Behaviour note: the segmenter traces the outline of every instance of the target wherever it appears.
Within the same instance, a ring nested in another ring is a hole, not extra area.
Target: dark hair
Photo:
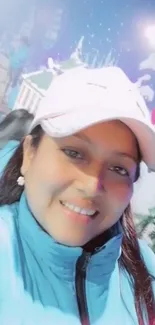
[[[29,113],[27,110],[23,109],[16,109],[7,114],[0,124],[0,147],[4,146],[9,140],[14,140],[21,141],[23,137],[29,133],[30,125],[33,119],[33,114]]]
[[[139,325],[144,325],[145,321],[143,319],[144,311],[145,309],[148,319],[148,325],[153,325],[155,318],[155,304],[152,286],[152,281],[155,280],[152,275],[150,275],[141,254],[133,219],[131,212],[130,207],[128,207],[121,218],[121,222],[123,230],[123,234],[122,253],[119,262],[120,267],[127,272],[130,278],[132,285],[135,298],[135,305],[139,322]],[[0,181],[0,206],[7,204],[11,204],[19,200],[22,193],[22,187],[17,185],[17,180],[20,175],[20,169],[22,164],[23,154],[23,143],[21,143],[7,165]],[[32,145],[37,148],[44,133],[40,126],[38,126],[31,132],[32,138]]]
[[[145,325],[145,321],[143,320],[143,316],[147,314],[148,320],[148,325],[155,325],[155,300],[152,286],[152,282],[155,280],[154,276],[150,274],[148,270],[142,255],[141,254],[139,243],[133,219],[133,214],[132,216],[130,205],[126,210],[121,219],[122,229],[123,227],[123,232],[122,253],[119,262],[121,268],[125,269],[130,277],[131,283],[133,287],[134,291],[135,301],[135,305],[139,322],[139,325]]]
[[[13,155],[6,166],[0,180],[0,206],[4,205],[5,204],[11,204],[19,200],[23,190],[22,187],[18,186],[17,184],[17,180],[20,175],[20,169],[22,164],[23,158],[23,141],[21,141],[21,142]],[[30,133],[32,137],[32,146],[36,148],[37,148],[39,144],[44,132],[40,126],[36,126],[33,131]],[[2,188],[5,183],[5,185],[3,191],[1,191]]]

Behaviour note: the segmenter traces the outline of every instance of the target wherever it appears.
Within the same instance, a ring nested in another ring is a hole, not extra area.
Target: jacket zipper
[[[79,312],[80,317],[81,325],[90,325],[90,322],[88,310],[86,292],[86,269],[92,254],[92,253],[84,251],[77,261],[76,268],[75,282],[76,292],[77,301]]]

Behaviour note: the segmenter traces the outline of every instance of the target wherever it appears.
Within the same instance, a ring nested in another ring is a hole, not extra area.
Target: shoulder
[[[12,152],[18,147],[19,143],[20,142],[15,140],[11,140],[7,142],[7,144],[2,147],[0,151],[0,158],[4,156],[10,152],[10,156]]]
[[[18,210],[17,208],[18,204],[19,203],[15,203],[11,205],[5,205],[1,207],[0,208],[0,265],[3,258],[3,255],[5,260],[9,255],[9,251],[11,254],[13,247],[13,243],[16,236],[15,225],[15,221],[17,216]]]
[[[0,302],[4,300],[4,298],[8,295],[11,290],[12,287],[15,282],[14,263],[15,263],[14,258],[14,241],[16,237],[15,234],[15,226],[14,219],[16,215],[15,210],[12,205],[10,206],[6,206],[0,207]]]
[[[148,272],[155,278],[155,255],[151,248],[150,248],[146,242],[146,241],[139,239],[138,241],[141,255],[141,259],[142,258],[144,263],[147,268]],[[128,281],[129,282],[130,277],[127,271],[123,268],[121,269],[120,270],[122,275],[126,282],[127,279]]]
[[[0,151],[0,174],[2,173],[9,160],[10,160],[19,144],[19,142],[14,140],[12,140],[8,142]]]
[[[148,269],[149,273],[155,277],[155,255],[151,248],[148,245],[144,240],[139,240],[139,244],[141,255],[144,261],[144,262]]]
[[[14,234],[14,221],[16,214],[16,204],[11,204],[13,205],[5,205],[1,207],[0,208],[0,255],[4,249],[9,245],[11,238],[13,238]]]

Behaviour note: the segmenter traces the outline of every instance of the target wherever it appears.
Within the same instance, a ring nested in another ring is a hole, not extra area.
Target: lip
[[[59,201],[64,213],[65,213],[66,216],[70,218],[74,221],[78,223],[84,224],[88,224],[92,222],[95,217],[95,215],[91,217],[92,216],[84,215],[83,215],[74,211],[71,210],[62,204],[61,201]]]

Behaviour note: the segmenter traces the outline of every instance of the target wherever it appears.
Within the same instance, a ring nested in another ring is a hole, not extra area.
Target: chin
[[[73,240],[68,238],[66,239],[61,239],[56,241],[65,246],[76,247],[80,247],[82,246],[87,242],[79,240],[75,241],[75,239]]]
[[[83,238],[77,238],[68,236],[68,233],[67,235],[63,234],[60,235],[56,234],[51,234],[51,236],[54,240],[62,245],[67,246],[76,247],[80,247],[84,245],[89,241]]]

